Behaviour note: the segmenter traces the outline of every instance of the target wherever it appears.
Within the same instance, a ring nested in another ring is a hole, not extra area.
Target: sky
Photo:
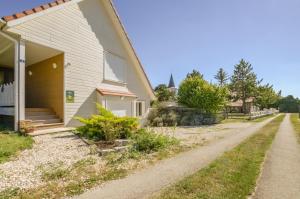
[[[285,1],[277,0],[162,0],[114,0],[115,5],[137,53],[153,86],[163,83],[168,83],[171,72],[177,86],[185,78],[186,74],[194,69],[199,70],[208,81],[214,82],[214,75],[221,66],[231,75],[235,64],[242,58],[251,63],[259,79],[263,78],[265,83],[273,84],[276,90],[282,90],[284,95],[292,94],[300,98],[300,14],[299,10],[300,0],[291,0]],[[1,0],[0,15],[4,16],[48,2],[49,0]]]

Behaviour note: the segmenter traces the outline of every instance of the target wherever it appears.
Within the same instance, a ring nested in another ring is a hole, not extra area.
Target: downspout
[[[20,52],[20,48],[19,41],[4,32],[4,30],[7,25],[7,23],[1,19],[0,18],[0,23],[4,24],[2,25],[0,29],[0,35],[1,35],[14,43],[15,47],[15,69],[14,67],[15,73],[15,80],[16,84],[15,84],[17,88],[15,88],[15,99],[17,102],[17,103],[15,102],[15,119],[14,126],[15,130],[19,130],[20,128],[20,122],[19,124],[20,118],[20,94],[19,96],[20,90],[20,80],[19,82],[20,75],[19,70],[20,72],[20,61],[19,63],[20,57],[19,58]]]

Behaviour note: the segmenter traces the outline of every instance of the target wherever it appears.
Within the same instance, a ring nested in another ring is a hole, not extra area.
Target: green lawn
[[[10,134],[6,134],[0,131],[0,164],[5,162],[9,160],[13,157],[19,152],[25,149],[31,148],[33,144],[33,141],[31,137],[27,137],[21,136],[15,133]]]
[[[281,123],[285,115],[281,115],[273,120],[262,128],[254,135],[232,150],[226,153],[209,165],[209,166],[186,178],[174,185],[162,191],[160,195],[155,198],[164,199],[196,199],[194,198],[203,199],[244,199],[253,192],[256,185],[256,180],[260,172],[261,165],[264,159],[266,151],[268,150]]]
[[[294,128],[297,134],[299,139],[298,139],[300,143],[300,123],[299,114],[295,114],[297,113],[293,114],[292,114],[290,118]]]

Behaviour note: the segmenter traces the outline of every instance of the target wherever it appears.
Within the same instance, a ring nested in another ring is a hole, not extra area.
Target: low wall
[[[160,108],[152,109],[148,116],[147,125],[150,126],[192,126],[209,125],[219,123],[225,118],[223,113],[213,114],[207,113],[203,113],[197,109],[180,107],[162,107],[164,108]]]

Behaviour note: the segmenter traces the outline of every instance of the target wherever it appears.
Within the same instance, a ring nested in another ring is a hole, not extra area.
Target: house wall
[[[56,56],[33,65],[26,67],[26,90],[25,94],[26,98],[26,108],[52,108],[60,118],[64,119],[63,96],[63,75],[64,69],[63,58],[63,54]],[[58,68],[54,69],[53,67],[54,62]],[[29,76],[29,70],[33,74]]]
[[[65,103],[65,124],[71,126],[76,126],[80,124],[73,119],[74,116],[81,116],[86,117],[96,113],[95,103],[97,100],[97,95],[95,89],[102,86],[117,88],[121,90],[127,89],[138,96],[138,99],[146,101],[146,108],[150,107],[150,94],[147,92],[145,84],[138,70],[134,65],[136,61],[132,57],[126,49],[124,42],[115,28],[115,25],[105,8],[105,0],[87,0],[83,1],[72,1],[61,5],[54,11],[38,17],[9,29],[9,31],[19,34],[23,39],[53,48],[64,52],[65,58],[65,69],[64,74],[65,90],[70,90],[75,92],[75,99],[74,103]],[[127,84],[112,84],[103,80],[103,55],[105,51],[112,52],[126,59],[128,64],[127,73]]]

